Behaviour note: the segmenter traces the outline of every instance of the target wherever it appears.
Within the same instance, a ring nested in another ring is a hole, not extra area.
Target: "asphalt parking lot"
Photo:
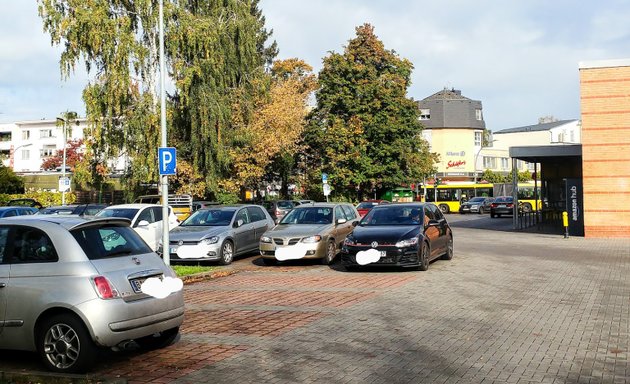
[[[166,349],[144,353],[130,352],[105,355],[89,378],[98,381],[141,383],[577,383],[630,383],[630,239],[564,239],[562,235],[511,231],[512,218],[490,219],[488,215],[447,215],[455,235],[455,258],[451,261],[437,260],[426,272],[375,270],[349,273],[335,265],[331,267],[301,262],[264,267],[257,256],[244,257],[225,269],[236,274],[185,285],[186,317],[179,341]],[[37,372],[40,368],[29,354],[1,353],[0,372]]]

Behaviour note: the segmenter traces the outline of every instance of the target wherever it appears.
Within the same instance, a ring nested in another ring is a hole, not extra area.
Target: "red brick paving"
[[[319,312],[266,311],[260,310],[231,310],[211,310],[207,311],[191,310],[186,311],[186,319],[182,329],[182,333],[192,333],[259,336],[277,336],[296,328],[306,325],[327,315]]]
[[[239,345],[223,345],[195,343],[180,341],[175,344],[159,350],[122,356],[118,356],[118,358],[128,357],[126,361],[110,362],[115,366],[101,369],[96,374],[108,377],[122,377],[127,379],[129,383],[167,383],[201,368],[247,350],[249,346]]]
[[[374,291],[361,292],[341,292],[319,291],[287,291],[267,290],[245,291],[240,290],[214,291],[210,292],[202,290],[192,290],[185,292],[185,303],[193,305],[215,304],[224,305],[249,305],[266,306],[321,307],[338,308],[350,306],[363,301],[376,295]]]
[[[293,274],[294,275],[270,275],[248,274],[238,274],[224,278],[203,282],[195,285],[196,288],[205,288],[215,286],[234,286],[258,288],[262,287],[266,288],[279,287],[338,288],[354,288],[381,289],[397,287],[405,284],[412,280],[417,278],[417,275],[409,275],[401,276],[389,274],[360,274],[362,275],[345,274],[336,276],[326,275],[320,276]]]

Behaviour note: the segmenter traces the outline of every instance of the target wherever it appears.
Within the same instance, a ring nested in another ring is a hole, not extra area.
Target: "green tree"
[[[0,193],[5,194],[9,194],[24,193],[24,183],[23,179],[15,174],[12,169],[3,165],[0,162]]]
[[[434,166],[436,155],[429,153],[428,146],[421,136],[422,127],[419,121],[419,110],[415,102],[406,95],[413,66],[409,60],[399,58],[394,51],[386,50],[383,43],[377,38],[371,25],[365,24],[356,28],[356,37],[350,41],[343,54],[333,52],[323,60],[323,67],[319,74],[319,89],[316,95],[318,104],[312,113],[308,131],[305,135],[309,148],[309,156],[321,164],[321,170],[329,174],[329,182],[336,192],[346,196],[365,195],[376,185],[387,188],[417,180],[430,173]]]
[[[275,42],[265,46],[270,34],[264,27],[265,20],[258,8],[258,0],[215,0],[200,2],[182,2],[173,12],[172,22],[169,26],[169,54],[176,90],[172,97],[173,103],[174,129],[170,131],[179,150],[178,155],[189,161],[203,176],[209,192],[213,195],[238,192],[239,186],[231,176],[232,164],[230,150],[235,144],[240,145],[248,139],[237,133],[237,127],[249,125],[259,97],[269,92],[269,77],[265,70],[277,53]]]

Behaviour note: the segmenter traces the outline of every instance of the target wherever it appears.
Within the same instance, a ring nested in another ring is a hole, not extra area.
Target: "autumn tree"
[[[291,173],[294,157],[299,150],[307,113],[309,95],[315,88],[316,80],[309,65],[297,59],[275,61],[270,73],[271,77],[270,93],[258,97],[252,119],[248,124],[243,121],[236,127],[235,136],[238,141],[238,145],[233,146],[230,151],[233,167],[233,181],[237,187],[258,189],[260,182],[266,180],[280,179],[286,196],[286,188]]]
[[[74,170],[78,163],[80,163],[83,159],[83,139],[74,139],[68,141],[66,144],[66,151],[65,155],[66,159],[66,167]],[[54,155],[46,158],[42,162],[41,168],[44,170],[53,170],[62,167],[64,154],[63,149],[58,149]]]
[[[415,102],[406,96],[413,65],[408,60],[399,58],[394,51],[386,50],[383,43],[377,38],[371,25],[365,24],[356,28],[356,37],[350,41],[343,54],[333,52],[323,60],[323,67],[319,74],[319,89],[316,95],[317,105],[311,116],[311,120],[306,134],[310,156],[321,164],[321,170],[329,174],[329,182],[337,192],[348,197],[353,197],[357,194],[368,194],[374,186],[391,187],[419,179],[433,170],[436,157],[429,152],[427,143],[421,137],[422,126],[419,122],[419,111]]]

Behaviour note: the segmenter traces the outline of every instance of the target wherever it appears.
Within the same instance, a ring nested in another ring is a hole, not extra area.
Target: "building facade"
[[[630,100],[630,59],[588,62],[579,63],[582,130],[583,205],[584,213],[584,229],[586,237],[630,237],[630,154]]]

